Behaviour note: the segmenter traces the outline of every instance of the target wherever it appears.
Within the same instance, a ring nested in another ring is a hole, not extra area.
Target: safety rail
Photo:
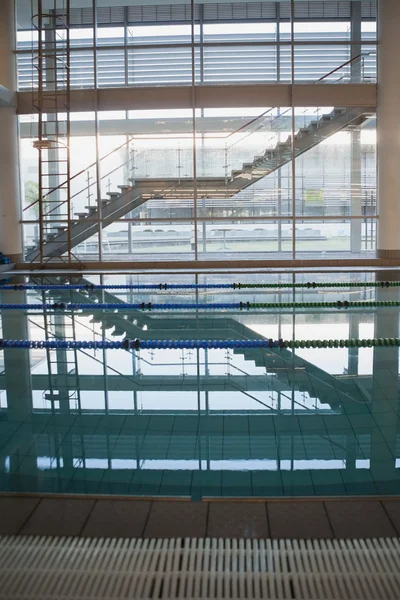
[[[371,78],[365,75],[365,61],[367,57],[374,56],[376,55],[371,52],[366,52],[357,55],[343,63],[318,79],[314,83],[318,84],[322,82],[333,83],[337,83],[345,79],[350,81],[352,83],[364,83],[366,77],[370,82]],[[344,74],[334,81],[330,80],[331,76],[343,70],[345,70]],[[359,66],[359,73],[354,75],[354,71],[357,72]]]

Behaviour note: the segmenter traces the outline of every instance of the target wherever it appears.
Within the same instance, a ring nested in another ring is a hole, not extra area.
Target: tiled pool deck
[[[347,498],[287,500],[249,501],[211,501],[195,502],[158,499],[154,501],[128,498],[21,495],[0,495],[0,535],[27,535],[147,538],[184,538],[189,537],[302,539],[321,538],[356,538],[395,537],[400,536],[400,498]]]

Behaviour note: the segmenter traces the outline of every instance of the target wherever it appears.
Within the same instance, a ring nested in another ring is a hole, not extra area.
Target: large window
[[[68,212],[49,209],[46,214],[46,237],[41,240],[57,249],[51,258],[61,258],[68,242],[74,256],[82,260],[164,260],[297,257],[359,255],[374,252],[376,240],[376,130],[374,113],[358,107],[300,107],[293,101],[291,106],[222,106],[215,96],[200,103],[192,93],[196,107],[171,107],[167,91],[177,86],[287,84],[338,85],[356,83],[370,84],[376,81],[376,3],[368,1],[297,1],[196,3],[193,22],[190,3],[161,5],[147,3],[139,6],[72,8],[70,30],[70,96],[94,87],[105,92],[109,88],[120,88],[115,98],[128,87],[151,87],[157,105],[125,106],[114,111],[70,112],[70,200]],[[34,260],[42,225],[38,216],[39,153],[31,146],[38,134],[38,114],[21,116],[21,167],[25,188],[23,217],[27,260]],[[40,73],[37,63],[39,34],[25,1],[18,3],[18,71],[20,92],[38,92]],[[54,168],[48,175],[49,187],[62,189],[63,175]],[[57,148],[44,156],[49,164],[57,164]],[[42,118],[52,124],[54,116],[48,111]],[[48,50],[46,68],[53,69]],[[50,40],[51,35],[48,30],[41,34]],[[55,24],[54,36],[60,35]]]

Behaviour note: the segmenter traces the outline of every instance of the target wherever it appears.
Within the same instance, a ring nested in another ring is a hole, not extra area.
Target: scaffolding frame
[[[33,67],[37,72],[37,87],[32,90],[32,102],[38,116],[38,138],[33,145],[38,151],[38,166],[39,176],[38,203],[39,223],[38,250],[31,262],[45,262],[45,258],[44,247],[51,244],[53,239],[61,231],[68,231],[68,247],[66,259],[61,260],[71,262],[72,257],[71,228],[72,207],[71,202],[70,114],[70,0],[52,0],[52,8],[44,10],[43,0],[37,0],[37,12],[32,17],[32,25],[38,36],[38,52],[33,57]]]

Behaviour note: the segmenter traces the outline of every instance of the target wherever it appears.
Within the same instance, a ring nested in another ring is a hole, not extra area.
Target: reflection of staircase
[[[193,180],[189,178],[177,178],[159,179],[147,178],[131,180],[131,185],[120,185],[120,192],[110,192],[107,200],[101,199],[102,207],[102,228],[106,227],[149,200],[154,199],[176,200],[193,198],[194,190]],[[263,155],[255,157],[252,162],[243,164],[241,169],[232,171],[230,178],[220,177],[198,178],[196,190],[199,197],[220,198],[231,197],[289,162],[292,155],[291,136],[284,142],[280,142],[273,149],[265,151]],[[370,114],[366,108],[334,108],[331,113],[322,115],[319,119],[313,120],[306,126],[300,129],[295,136],[295,153],[297,157],[317,145],[328,137],[345,128],[360,126]],[[87,207],[87,212],[76,214],[79,220],[71,226],[71,244],[73,248],[97,233],[99,212],[97,207]],[[60,257],[68,251],[68,230],[56,227],[54,231],[49,231],[43,250],[43,257]],[[37,260],[39,255],[38,247],[32,247],[25,258],[29,261]],[[264,120],[257,125],[258,131],[262,131]],[[271,118],[264,118],[266,126],[271,124]]]
[[[210,318],[199,316],[195,317],[172,318],[167,314],[159,315],[130,310],[124,314],[98,310],[92,314],[85,312],[91,323],[102,323],[109,335],[117,337],[126,336],[130,338],[155,339],[265,339],[261,335],[229,316],[219,316],[210,323]],[[246,349],[235,349],[233,353],[243,355],[246,360],[254,362],[256,366],[265,368],[270,374],[274,373],[279,381],[287,389],[307,392],[311,398],[318,399],[321,403],[328,404],[334,409],[338,409],[342,403],[351,401],[366,402],[365,397],[360,391],[355,378],[342,379],[319,368],[287,349]],[[123,303],[121,299],[107,291],[94,289],[88,291],[90,300],[112,303]],[[74,290],[68,291],[68,301],[62,292],[52,290],[51,295],[59,301],[88,302],[87,294]],[[60,283],[58,279],[51,280],[47,278],[48,283]],[[82,279],[79,283],[91,285],[89,281]]]

